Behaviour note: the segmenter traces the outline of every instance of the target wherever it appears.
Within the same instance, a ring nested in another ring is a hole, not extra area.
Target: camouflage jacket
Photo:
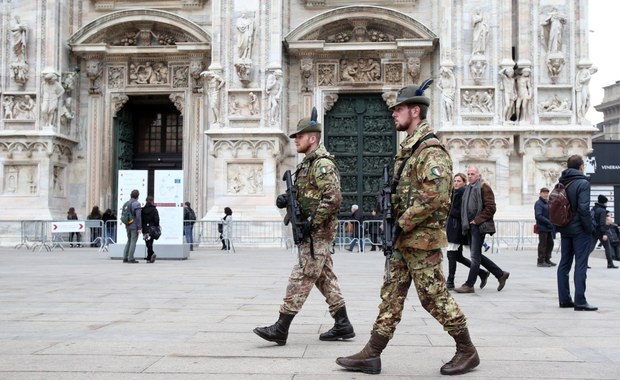
[[[341,206],[342,198],[339,173],[334,160],[325,147],[321,144],[298,165],[295,178],[295,185],[298,190],[297,197],[301,208],[303,221],[310,220],[313,226],[312,237],[331,240],[335,238],[338,224],[337,215]]]
[[[440,248],[448,245],[445,230],[445,223],[450,210],[452,183],[452,162],[448,153],[441,146],[429,146],[419,150],[417,155],[412,156],[412,149],[416,142],[434,131],[427,121],[423,120],[412,134],[407,137],[401,144],[401,149],[396,155],[393,173],[398,173],[400,166],[405,165],[400,180],[392,197],[393,211],[400,226],[403,230],[395,243],[395,248],[406,247],[427,250]]]

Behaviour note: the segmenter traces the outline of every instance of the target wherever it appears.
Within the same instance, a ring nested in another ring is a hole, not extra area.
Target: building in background
[[[0,123],[0,218],[7,220],[64,219],[67,208],[75,207],[82,216],[94,205],[115,208],[117,170],[183,169],[186,195],[201,219],[218,220],[224,207],[234,204],[238,219],[282,220],[273,200],[283,191],[282,174],[300,161],[287,134],[316,106],[324,129],[324,142],[337,159],[342,178],[344,213],[355,203],[369,213],[382,186],[382,164],[390,163],[403,134],[396,134],[388,107],[401,87],[433,78],[429,119],[453,157],[455,173],[475,164],[497,192],[498,218],[531,218],[531,207],[541,187],[554,185],[569,155],[589,153],[596,130],[585,118],[590,103],[589,78],[597,72],[588,55],[588,0],[495,1],[417,0],[351,1],[333,0],[268,1],[158,0],[77,0],[55,1],[35,0],[0,3],[4,47],[0,56],[2,113]]]

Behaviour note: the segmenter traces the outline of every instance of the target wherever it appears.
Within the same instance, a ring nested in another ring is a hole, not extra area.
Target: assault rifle
[[[304,238],[304,225],[301,221],[301,217],[302,215],[300,206],[297,200],[297,189],[293,184],[292,175],[290,170],[287,170],[283,177],[283,181],[285,181],[287,186],[286,195],[287,200],[286,205],[287,213],[284,220],[285,225],[291,224],[293,234],[293,238],[295,245],[300,245]]]
[[[391,183],[388,171],[388,165],[384,164],[383,174],[384,182],[383,191],[382,189],[380,206],[382,210],[383,216],[382,247],[386,259],[385,263],[386,277],[386,283],[389,284],[391,280],[390,277],[390,261],[393,250],[393,236],[394,222],[395,222],[392,211],[391,196],[392,192]]]

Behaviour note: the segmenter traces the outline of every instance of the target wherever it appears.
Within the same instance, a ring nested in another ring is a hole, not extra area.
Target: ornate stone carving
[[[10,75],[13,80],[20,86],[24,86],[28,80],[29,66],[26,62],[12,62],[10,65]]]
[[[209,101],[209,105],[213,115],[213,125],[219,125],[220,119],[220,97],[221,89],[225,83],[224,79],[217,73],[214,71],[208,71],[201,72],[201,76],[205,79],[206,83],[208,97]]]
[[[567,21],[567,18],[559,12],[557,8],[552,8],[541,24],[543,33],[542,38],[542,42],[548,53],[557,53],[563,51],[562,47],[563,41],[562,42],[563,34],[563,28]]]
[[[336,94],[325,94],[324,99],[323,106],[325,110],[326,111],[330,111],[338,100],[338,95]]]
[[[488,36],[489,32],[488,25],[484,22],[484,18],[482,13],[480,9],[477,9],[474,14],[472,18],[473,24],[472,47],[472,55],[477,55],[484,56],[485,54]]]
[[[183,115],[184,106],[185,100],[184,94],[180,93],[173,93],[169,95],[169,99],[173,102],[178,111]]]
[[[470,92],[470,90],[464,90],[461,95],[461,105],[463,109],[467,112],[474,113],[494,113],[494,92],[491,88],[486,90],[479,90]]]
[[[445,65],[440,67],[440,77],[436,85],[440,90],[442,94],[441,101],[442,99],[442,107],[443,113],[447,122],[452,122],[454,101],[456,90],[456,80],[454,75],[453,70],[451,65]]]
[[[336,66],[333,64],[318,64],[318,86],[335,86],[335,80]]]
[[[393,106],[396,102],[397,92],[393,91],[389,91],[391,92],[384,92],[382,95],[383,100],[385,101],[388,108]]]
[[[188,73],[190,72],[190,68],[186,66],[173,66],[173,88],[187,88],[189,81]],[[198,73],[198,79],[193,77],[193,72],[191,77],[195,79],[194,80],[193,92],[202,92],[202,84],[198,80],[200,77],[200,73]]]
[[[269,122],[272,127],[280,127],[281,109],[282,85],[282,72],[279,68],[270,73],[266,82],[266,93],[269,97]]]
[[[402,73],[403,71],[403,67],[402,63],[384,63],[385,77],[385,81],[390,84],[395,85],[401,85],[403,81],[403,77]]]
[[[418,81],[421,70],[421,61],[419,57],[409,57],[407,61],[407,72],[409,76],[412,83],[416,83]]]
[[[381,68],[380,63],[377,59],[367,58],[358,58],[356,62],[348,59],[340,59],[340,79],[344,82],[377,82],[381,80]]]
[[[11,165],[9,164],[4,166],[4,176],[5,180],[4,187],[4,192],[13,195],[33,195],[37,194],[38,184],[38,167],[35,165]]]
[[[243,58],[245,59],[240,59],[236,62],[234,64],[235,69],[238,77],[242,84],[246,87],[251,81],[250,77],[252,66],[252,59]]]
[[[487,65],[487,61],[485,57],[481,55],[476,54],[471,57],[469,61],[469,67],[472,78],[476,84],[479,84],[482,80],[484,76],[486,69]]]
[[[27,62],[27,44],[28,40],[27,36],[28,32],[28,28],[23,24],[21,22],[20,17],[16,15],[14,18],[14,22],[11,26],[12,44],[12,49],[16,59],[19,62]]]
[[[244,13],[237,20],[236,24],[236,28],[238,32],[237,37],[237,58],[244,60],[245,59],[251,59],[251,55],[254,35],[254,20],[246,17],[248,16]]]
[[[578,64],[578,71],[576,75],[575,85],[576,99],[576,108],[578,121],[583,122],[587,122],[586,115],[591,105],[591,101],[589,87],[591,76],[597,72],[597,68],[593,66],[588,62]]]
[[[55,196],[64,196],[64,184],[65,180],[64,178],[65,168],[61,166],[54,165],[53,167],[52,190]]]
[[[56,127],[59,103],[65,91],[63,87],[59,82],[59,76],[56,72],[44,71],[43,76],[44,83],[43,88],[43,94],[41,104],[41,113],[42,125],[45,127]]]
[[[509,67],[504,67],[499,70],[499,86],[500,90],[504,92],[503,99],[503,107],[502,120],[507,121],[511,121],[511,119],[515,113],[515,101],[517,97],[515,86],[515,75],[514,70],[512,66],[507,66]]]
[[[112,66],[108,68],[108,86],[113,89],[121,89],[125,87],[125,66]]]
[[[252,92],[251,91],[248,95],[249,99],[248,105],[250,114],[252,116],[258,115],[260,112],[260,106],[258,96]]]
[[[313,71],[314,64],[312,58],[303,58],[300,62],[301,75],[303,83],[302,87],[307,91],[312,87],[313,87],[311,79]]]
[[[558,52],[556,53],[549,53],[546,59],[546,64],[548,71],[549,76],[552,82],[553,83],[557,83],[558,79],[565,64],[565,59],[562,52]]]
[[[60,108],[60,122],[63,127],[69,127],[71,123],[75,116],[73,109],[73,97],[66,97],[63,102]]]
[[[117,46],[146,46],[161,45],[159,46],[175,45],[179,34],[171,31],[153,31],[154,24],[150,22],[138,23],[138,30],[123,30],[120,37],[110,37],[110,45]]]
[[[538,109],[539,113],[560,113],[571,114],[571,105],[569,100],[567,97],[561,98],[556,94],[538,103]]]
[[[122,93],[117,93],[112,95],[111,99],[112,111],[112,117],[115,117],[118,112],[119,111],[123,108],[124,104],[129,100],[129,98],[126,94]]]
[[[167,64],[163,62],[159,62],[153,63],[147,60],[144,64],[136,62],[129,63],[129,85],[160,85],[169,83],[169,79],[168,77],[169,73]]]
[[[263,193],[263,164],[245,164],[229,163],[227,166],[227,193],[235,195],[255,195]]]
[[[89,94],[99,94],[101,91],[99,83],[99,79],[101,75],[103,70],[102,66],[102,62],[98,59],[89,59],[86,63],[86,74],[91,83],[90,82]]]
[[[76,69],[76,71],[62,73],[61,78],[61,83],[65,91],[65,92],[70,93],[74,90],[76,82],[77,82],[78,78],[79,69]]]

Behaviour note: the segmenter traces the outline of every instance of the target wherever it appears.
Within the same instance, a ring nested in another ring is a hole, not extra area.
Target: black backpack
[[[573,181],[571,181],[565,185],[561,183],[556,184],[549,196],[549,218],[552,224],[561,227],[568,225],[572,221],[574,214],[573,209],[568,199],[566,191]]]

